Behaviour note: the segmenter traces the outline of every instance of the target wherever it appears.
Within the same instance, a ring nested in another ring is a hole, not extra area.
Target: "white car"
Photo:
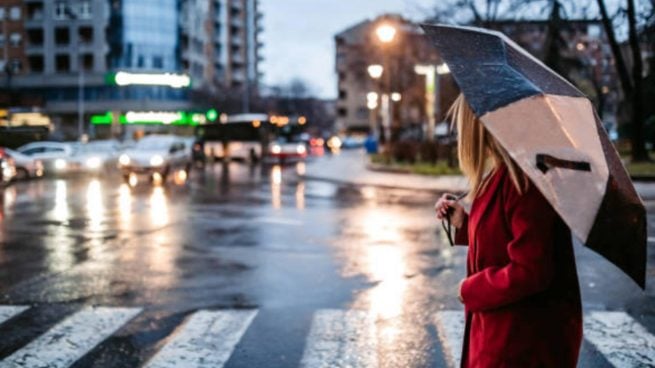
[[[77,168],[77,164],[70,160],[74,152],[74,145],[69,143],[51,142],[44,141],[42,142],[33,142],[18,148],[18,153],[19,152],[32,158],[41,160],[46,173],[51,173],[60,174],[65,173]]]
[[[147,175],[154,180],[157,176],[164,182],[168,175],[179,171],[183,171],[187,176],[192,166],[191,151],[184,138],[170,135],[153,135],[144,138],[137,142],[134,148],[126,150],[119,158],[119,167],[125,180],[129,182],[136,175]]]
[[[14,160],[16,171],[16,179],[20,180],[22,179],[35,178],[43,176],[44,172],[43,164],[40,159],[36,159],[21,153],[20,152],[5,148],[4,150],[6,155],[7,155]]]
[[[79,171],[88,173],[97,174],[103,173],[116,168],[122,149],[120,142],[113,140],[103,140],[99,141],[92,141],[85,144],[81,144],[77,146],[70,160],[75,162],[77,167],[79,167]]]

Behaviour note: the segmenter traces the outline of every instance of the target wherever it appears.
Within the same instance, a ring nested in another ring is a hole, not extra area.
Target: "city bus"
[[[268,114],[259,114],[252,113],[248,114],[242,114],[232,115],[215,123],[197,126],[196,131],[197,144],[200,145],[199,149],[207,159],[237,159],[253,161],[257,161],[265,155],[270,138],[269,119]]]

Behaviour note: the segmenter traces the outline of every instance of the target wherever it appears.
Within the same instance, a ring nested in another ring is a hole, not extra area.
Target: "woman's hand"
[[[442,220],[449,215],[451,223],[455,228],[460,229],[463,224],[465,216],[465,211],[462,205],[461,205],[456,201],[451,198],[455,198],[455,196],[451,194],[446,193],[441,196],[435,205],[435,209],[437,216],[437,220]]]

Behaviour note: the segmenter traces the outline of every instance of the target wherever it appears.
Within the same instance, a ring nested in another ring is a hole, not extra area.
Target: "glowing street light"
[[[378,64],[376,64],[368,66],[367,70],[370,77],[374,79],[379,79],[382,75],[384,71],[384,67],[383,66]]]
[[[391,100],[395,102],[398,102],[402,100],[402,96],[401,93],[397,92],[393,92],[391,95]]]
[[[395,27],[389,24],[383,24],[379,26],[378,26],[375,32],[379,40],[383,43],[389,43],[393,41],[396,35],[397,31]]]

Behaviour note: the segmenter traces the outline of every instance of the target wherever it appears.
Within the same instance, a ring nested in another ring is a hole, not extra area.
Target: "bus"
[[[248,114],[239,114],[230,116],[217,123],[202,125],[196,127],[196,134],[197,144],[204,157],[202,158],[217,159],[237,159],[253,161],[257,161],[265,155],[270,138],[270,124],[268,114],[262,114],[250,113]]]

